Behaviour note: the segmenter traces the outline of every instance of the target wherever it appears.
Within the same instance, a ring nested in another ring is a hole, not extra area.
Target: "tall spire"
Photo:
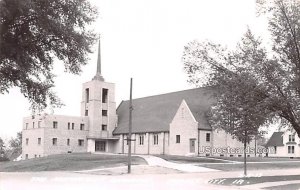
[[[93,80],[97,80],[104,81],[104,79],[102,75],[101,74],[101,52],[100,41],[100,37],[99,37],[98,52],[97,65],[97,69],[96,74],[93,78]]]

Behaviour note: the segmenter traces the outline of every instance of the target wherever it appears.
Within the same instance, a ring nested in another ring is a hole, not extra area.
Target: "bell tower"
[[[101,56],[100,39],[99,41],[98,49],[97,68],[96,73],[92,80],[83,84],[82,91],[81,112],[81,116],[89,118],[89,131],[87,139],[88,139],[88,152],[95,152],[95,141],[104,141],[112,136],[112,132],[116,126],[117,118],[116,112],[115,93],[115,83],[110,83],[105,81],[101,73]],[[108,152],[106,147],[105,152]]]

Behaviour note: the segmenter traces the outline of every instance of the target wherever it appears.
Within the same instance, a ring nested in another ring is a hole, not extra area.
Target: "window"
[[[102,92],[102,103],[107,103],[108,99],[108,89],[104,89],[103,87]]]
[[[288,146],[288,152],[289,154],[293,154],[294,152],[294,146]]]
[[[28,154],[25,154],[25,159],[28,159]]]
[[[28,123],[25,124],[25,129],[28,129]]]
[[[158,134],[154,134],[153,138],[154,142],[154,145],[157,145],[158,143]]]
[[[102,129],[101,127],[102,131],[107,131],[107,125],[102,125]]]
[[[32,123],[33,128],[35,128],[35,122]]]
[[[38,145],[41,145],[41,138],[38,138]]]
[[[68,122],[68,130],[70,130],[70,122]]]
[[[84,140],[83,139],[79,139],[78,142],[78,146],[83,146],[84,144]]]
[[[70,139],[67,139],[67,146],[71,145],[70,144]]]
[[[74,130],[75,125],[76,124],[72,123],[72,130]]]
[[[41,126],[41,121],[38,121],[38,128],[42,127]]]
[[[274,146],[274,154],[278,153],[277,152],[277,146]]]
[[[206,142],[210,142],[210,133],[206,133]]]
[[[126,140],[126,144],[129,145],[129,137],[126,135],[124,135],[124,140]]]
[[[56,129],[57,129],[58,125],[58,122],[57,121],[53,121],[53,128]]]
[[[34,157],[37,158],[37,157],[36,153]]]
[[[102,116],[107,116],[107,110],[102,110]]]
[[[180,135],[176,135],[176,143],[180,143]]]
[[[80,130],[84,130],[84,124],[80,124]]]
[[[53,138],[52,141],[52,143],[55,147],[57,144],[57,138]]]
[[[30,144],[29,143],[29,139],[27,137],[26,139],[26,145]]]
[[[143,145],[144,143],[144,135],[139,135],[139,145]]]
[[[88,110],[85,110],[85,116],[88,116]]]
[[[295,142],[295,135],[289,135],[289,142]]]
[[[85,91],[86,103],[89,103],[89,88],[86,88]]]

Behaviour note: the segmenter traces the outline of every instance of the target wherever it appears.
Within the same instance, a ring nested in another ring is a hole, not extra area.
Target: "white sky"
[[[94,26],[96,31],[101,33],[102,74],[106,81],[116,83],[116,99],[117,105],[123,100],[127,100],[129,96],[129,79],[133,76],[133,97],[136,98],[192,88],[186,81],[187,77],[183,71],[183,64],[181,60],[184,46],[193,39],[203,40],[207,39],[233,47],[249,26],[258,35],[266,34],[266,21],[256,18],[255,0],[138,0],[91,0],[99,9],[100,14],[97,22]],[[94,45],[94,53],[90,55],[90,64],[83,68],[83,73],[79,76],[74,76],[63,72],[63,67],[58,64],[54,67],[57,75],[55,90],[66,106],[60,109],[55,110],[54,114],[80,116],[81,84],[92,79],[95,73],[96,69],[97,45]],[[7,139],[22,130],[22,118],[31,114],[28,101],[20,94],[19,89],[11,89],[10,94],[0,95],[0,137]]]

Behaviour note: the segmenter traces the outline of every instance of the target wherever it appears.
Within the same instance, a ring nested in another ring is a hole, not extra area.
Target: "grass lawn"
[[[207,157],[193,157],[183,156],[165,155],[155,155],[155,156],[159,157],[168,161],[180,163],[189,163],[193,164],[202,163],[228,163],[228,161],[221,160]]]
[[[261,163],[257,162],[255,163],[247,163],[247,169],[250,170],[262,170],[266,169],[266,170],[270,169],[271,170],[282,169],[286,169],[299,168],[300,170],[300,162],[283,162],[265,163]],[[243,171],[243,168],[244,166],[242,162],[241,163],[237,163],[211,164],[199,164],[199,166],[207,167],[208,168],[220,170],[225,171]]]
[[[68,154],[52,155],[47,157],[37,158],[15,162],[10,161],[8,162],[0,162],[0,172],[23,172],[44,171],[70,171],[85,170],[99,168],[109,167],[122,166],[127,164],[127,156],[121,155],[107,155],[84,153],[71,153],[73,154]],[[144,164],[148,164],[143,158],[132,156],[132,165]]]
[[[271,162],[275,161],[273,162],[280,161],[300,161],[300,159],[298,158],[284,158],[268,157],[247,157],[247,161],[252,162]],[[216,157],[214,158],[222,159],[230,161],[235,161],[242,162],[244,161],[244,157]]]

